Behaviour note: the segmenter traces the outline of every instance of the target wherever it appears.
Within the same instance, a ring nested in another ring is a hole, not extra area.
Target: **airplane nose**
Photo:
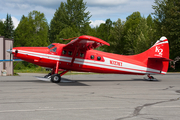
[[[12,54],[12,49],[8,49],[7,52],[11,54]]]

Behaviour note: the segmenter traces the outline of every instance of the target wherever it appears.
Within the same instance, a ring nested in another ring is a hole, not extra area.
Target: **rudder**
[[[148,52],[148,56],[147,67],[150,68],[154,69],[159,70],[160,73],[158,74],[166,74],[166,73],[168,69],[170,59],[169,58],[169,45],[168,41],[166,37],[161,37],[160,40],[159,40],[150,48]]]
[[[161,40],[157,40],[157,42],[150,48],[146,51],[142,53],[136,55],[128,56],[131,58],[141,62],[145,65],[146,65],[147,69],[147,74],[152,73],[153,73],[153,70],[155,74],[165,74],[167,72],[169,64],[170,59],[169,58],[169,46],[168,39],[164,36],[159,39]]]

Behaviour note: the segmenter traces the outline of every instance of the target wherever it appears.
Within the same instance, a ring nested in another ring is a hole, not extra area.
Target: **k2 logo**
[[[155,52],[159,54],[155,54],[155,56],[157,56],[162,57],[163,53],[163,49],[161,49],[161,48],[156,46]]]

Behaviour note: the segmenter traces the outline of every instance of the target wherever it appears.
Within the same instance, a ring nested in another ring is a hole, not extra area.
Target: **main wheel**
[[[51,76],[51,82],[55,83],[59,83],[61,80],[61,76],[59,74],[55,74]]]

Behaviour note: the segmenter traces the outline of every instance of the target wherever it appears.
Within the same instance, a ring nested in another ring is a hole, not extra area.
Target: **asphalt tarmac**
[[[45,74],[29,74],[25,73],[18,76],[14,76],[0,77],[0,120],[180,120],[180,74],[176,73],[164,75],[155,75],[153,76],[159,80],[157,81],[147,81],[142,78],[146,76],[131,75],[103,74],[79,75],[65,75],[62,77],[63,81],[62,83],[52,83],[47,80],[39,80],[34,76],[42,76]]]

